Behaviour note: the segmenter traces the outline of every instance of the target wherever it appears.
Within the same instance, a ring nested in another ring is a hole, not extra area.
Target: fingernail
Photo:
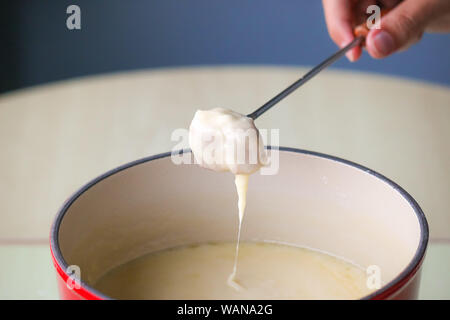
[[[353,51],[350,51],[346,53],[346,56],[350,62],[353,62],[354,60],[354,56]]]
[[[352,50],[349,51],[345,54],[349,61],[352,62],[354,61],[354,55]],[[350,39],[349,41],[343,42],[341,43],[340,48],[342,48],[348,45],[352,40]]]
[[[395,49],[395,43],[393,37],[387,32],[382,30],[374,36],[373,41],[376,49],[382,56],[388,55],[394,51]]]

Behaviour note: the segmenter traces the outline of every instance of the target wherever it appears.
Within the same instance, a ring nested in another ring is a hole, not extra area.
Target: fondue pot
[[[362,299],[417,299],[422,264],[428,241],[428,225],[421,208],[405,190],[387,178],[363,166],[331,156],[309,151],[279,147],[279,171],[273,175],[253,174],[250,178],[246,213],[243,224],[242,241],[271,241],[318,249],[346,259],[366,268],[375,266],[381,279],[381,287]],[[233,174],[212,172],[193,164],[174,164],[170,152],[145,158],[123,165],[104,174],[85,185],[67,200],[58,213],[51,228],[50,240],[52,257],[57,273],[60,296],[64,299],[110,299],[107,295],[95,289],[94,284],[100,277],[113,268],[148,253],[187,244],[224,241],[235,242],[238,223],[237,199]],[[190,156],[190,151],[179,151],[179,155]]]

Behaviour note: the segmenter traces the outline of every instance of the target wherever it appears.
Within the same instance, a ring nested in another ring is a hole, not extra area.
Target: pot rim
[[[429,227],[425,216],[421,208],[411,195],[396,183],[379,173],[368,168],[348,160],[322,153],[289,147],[281,147],[266,146],[266,149],[277,149],[281,151],[310,155],[338,162],[355,168],[371,175],[386,183],[396,190],[408,203],[413,209],[419,222],[420,230],[420,234],[419,245],[410,263],[392,280],[384,285],[379,289],[361,298],[361,300],[367,300],[371,299],[376,300],[387,298],[409,282],[419,269],[423,261],[427,248],[429,236]],[[65,282],[71,276],[66,271],[69,266],[63,257],[62,253],[59,246],[59,232],[60,226],[65,214],[73,203],[84,193],[96,184],[117,173],[140,164],[163,158],[188,152],[191,152],[190,149],[172,151],[142,158],[122,165],[108,171],[89,182],[77,190],[74,194],[69,197],[58,211],[50,230],[50,248],[52,259],[58,274],[59,274]],[[113,299],[92,287],[80,279],[81,288],[73,288],[74,291],[83,298],[94,299]]]

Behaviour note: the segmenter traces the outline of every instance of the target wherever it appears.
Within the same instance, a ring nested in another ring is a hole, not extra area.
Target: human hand
[[[382,8],[391,10],[381,18],[381,29],[373,29],[369,31],[365,41],[367,51],[373,58],[384,58],[398,51],[404,50],[421,39],[424,32],[450,32],[450,0],[383,0],[379,1],[371,0],[323,0],[324,13],[329,33],[334,42],[340,47],[344,47],[354,39],[353,28],[361,23],[365,23],[367,18],[366,11],[368,6],[381,3]],[[361,47],[355,47],[347,53],[347,58],[351,61],[358,60],[362,52]]]

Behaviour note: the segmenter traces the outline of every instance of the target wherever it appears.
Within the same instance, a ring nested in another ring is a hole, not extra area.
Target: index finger
[[[323,5],[325,18],[328,31],[333,41],[341,48],[345,46],[354,39],[353,31],[353,24],[354,14],[353,12],[354,0],[323,0]],[[355,47],[346,54],[350,61],[354,61],[358,59],[361,54],[361,47]]]

